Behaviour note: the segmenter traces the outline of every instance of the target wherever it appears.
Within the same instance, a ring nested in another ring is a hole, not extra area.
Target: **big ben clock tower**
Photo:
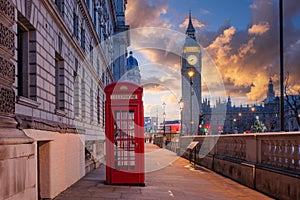
[[[186,32],[186,37],[185,42],[182,53],[181,62],[182,91],[182,99],[184,102],[184,106],[182,116],[183,132],[187,135],[194,135],[198,133],[199,119],[199,114],[201,114],[202,95],[201,82],[201,72],[202,66],[201,49],[199,45],[196,40],[195,32],[195,28],[193,26],[191,16],[191,12],[189,15],[189,23]]]

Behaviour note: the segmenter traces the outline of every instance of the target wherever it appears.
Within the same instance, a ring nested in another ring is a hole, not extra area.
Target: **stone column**
[[[15,18],[15,12],[13,4],[9,1],[0,0],[0,8],[1,6],[0,13],[0,127],[16,127],[16,121],[12,118],[14,117],[15,105],[14,103],[15,99],[14,89],[13,91],[12,86],[15,78],[15,66],[11,60],[15,53],[15,34],[12,28],[14,24]]]
[[[35,146],[32,139],[26,136],[22,131],[17,129],[17,123],[15,119],[15,93],[13,88],[13,84],[15,80],[15,62],[13,59],[15,56],[16,47],[15,46],[16,34],[13,28],[16,23],[16,10],[14,5],[11,0],[0,0],[0,153],[0,170],[0,199],[36,199],[36,164],[34,156],[35,152]]]

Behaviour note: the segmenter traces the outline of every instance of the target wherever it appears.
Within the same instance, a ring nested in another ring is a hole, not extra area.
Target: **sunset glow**
[[[269,0],[262,1],[258,0],[248,1],[232,0],[224,5],[215,0],[209,2],[189,0],[184,2],[177,0],[173,1],[169,0],[150,1],[146,0],[131,0],[126,13],[126,18],[132,29],[142,27],[161,27],[180,32],[184,34],[186,30],[189,10],[191,10],[193,22],[196,29],[197,39],[199,43],[212,59],[220,73],[225,86],[227,95],[231,96],[234,104],[248,104],[261,103],[266,97],[267,86],[269,78],[273,78],[275,93],[279,95],[279,32],[278,5],[277,1]],[[168,51],[153,49],[138,49],[133,43],[130,49],[140,51],[136,54],[139,61],[143,83],[153,82],[165,86],[159,88],[162,92],[158,101],[175,102],[166,93],[171,90],[172,95],[180,99],[181,92],[180,83],[181,79],[180,72],[180,55],[172,55]],[[296,0],[285,1],[284,11],[285,15],[284,41],[285,45],[285,72],[290,74],[290,87],[296,89],[300,87],[299,75],[300,69],[300,25],[295,22],[300,20],[300,3]],[[213,85],[215,75],[208,72],[203,77],[203,97],[211,98],[204,85]],[[145,95],[145,102],[151,104],[161,104],[146,94],[153,94],[153,90],[157,92],[158,88],[147,87]],[[166,44],[165,49],[170,49],[173,44]],[[167,105],[166,109],[170,108],[176,104]],[[174,116],[175,111],[170,111]],[[227,5],[233,5],[230,9]]]

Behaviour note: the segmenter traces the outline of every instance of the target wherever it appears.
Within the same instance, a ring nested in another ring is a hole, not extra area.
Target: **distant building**
[[[134,52],[130,51],[129,56],[126,61],[126,72],[122,78],[121,80],[125,80],[133,82],[140,84],[141,82],[141,76],[138,62],[136,58],[134,56],[133,58],[133,53]]]
[[[127,47],[130,46],[129,25],[125,25],[125,12],[126,8],[127,0],[114,0],[115,4],[117,22],[114,33],[113,38],[113,50],[114,54],[113,67],[113,71],[114,81],[119,81],[122,77],[126,72],[126,63],[127,51]]]
[[[188,26],[186,32],[186,37],[181,57],[181,73],[182,95],[182,99],[184,103],[184,107],[182,113],[182,120],[184,129],[183,132],[188,135],[196,134],[198,130],[199,114],[201,113],[202,99],[201,71],[202,69],[202,58],[201,49],[199,45],[196,40],[195,29],[192,22],[191,12],[189,15],[189,21]],[[192,77],[189,76],[190,72],[192,72]]]
[[[212,134],[216,134],[216,130],[213,131],[209,130],[212,120],[211,122],[212,113],[218,114],[218,110],[223,110],[226,106],[226,112],[225,121],[221,120],[218,122],[214,122],[214,124],[218,124],[217,130],[221,133],[227,134],[234,133],[239,133],[252,132],[251,127],[254,123],[257,118],[266,126],[268,132],[276,131],[280,131],[280,98],[276,96],[273,87],[273,83],[270,77],[267,93],[267,98],[263,102],[263,104],[257,105],[238,106],[232,105],[231,99],[229,96],[227,100],[221,101],[220,99],[216,101],[215,105],[212,108],[209,100],[205,99],[202,104],[203,111],[204,117],[204,121],[202,127],[202,133],[203,135],[206,131]],[[297,105],[300,105],[300,95],[293,95],[288,97],[290,98],[285,97],[284,109],[285,111],[285,123],[284,125],[285,131],[294,131],[299,130],[299,128],[296,120],[297,118],[291,109],[288,105],[287,101],[292,101],[292,99],[297,99]]]
[[[6,0],[1,2],[0,19],[0,108],[0,142],[1,152],[8,152],[0,155],[1,170],[0,177],[1,186],[0,199],[52,199],[64,190],[76,182],[88,172],[104,162],[105,128],[105,115],[104,104],[105,98],[104,87],[114,81],[114,69],[125,65],[126,49],[129,43],[129,38],[126,34],[113,41],[113,36],[130,28],[125,25],[124,13],[126,6],[127,0],[117,0],[113,1],[101,0],[42,0],[38,1],[26,0]],[[115,60],[116,54],[124,56]]]

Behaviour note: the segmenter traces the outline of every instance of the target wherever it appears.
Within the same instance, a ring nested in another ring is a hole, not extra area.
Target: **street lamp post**
[[[157,136],[158,126],[159,128],[158,117],[158,109],[156,106],[156,129],[155,133]]]
[[[284,131],[284,52],[283,29],[283,0],[279,0],[279,7],[280,29],[280,131]]]
[[[298,122],[298,129],[300,132],[300,124]],[[298,118],[297,121],[298,119],[297,123],[300,119],[300,114],[298,114]]]
[[[165,110],[166,104],[164,101],[162,105],[163,107],[163,136],[166,136],[165,125],[165,121],[166,115]]]
[[[166,117],[166,115],[165,108],[166,104],[164,101],[162,105],[163,107],[163,146],[164,148],[167,144],[166,131],[165,121]]]
[[[236,125],[237,119],[235,117],[233,120],[233,133],[236,134]]]
[[[184,102],[182,98],[181,98],[179,102],[180,110],[180,135],[183,135],[183,130],[182,123],[183,125],[182,121],[182,117],[184,117],[182,115],[184,106]]]
[[[239,118],[238,119],[238,132],[239,132],[243,133],[244,131],[244,126],[242,118],[242,114],[240,111],[238,114]]]
[[[250,130],[252,128],[250,127],[254,124],[255,120],[255,119],[254,115],[256,110],[255,104],[252,108],[251,106],[251,123],[249,127]]]
[[[192,113],[192,97],[193,93],[192,88],[193,83],[192,79],[195,73],[195,71],[191,68],[190,68],[187,73],[190,79],[190,136],[192,133],[193,122]]]

